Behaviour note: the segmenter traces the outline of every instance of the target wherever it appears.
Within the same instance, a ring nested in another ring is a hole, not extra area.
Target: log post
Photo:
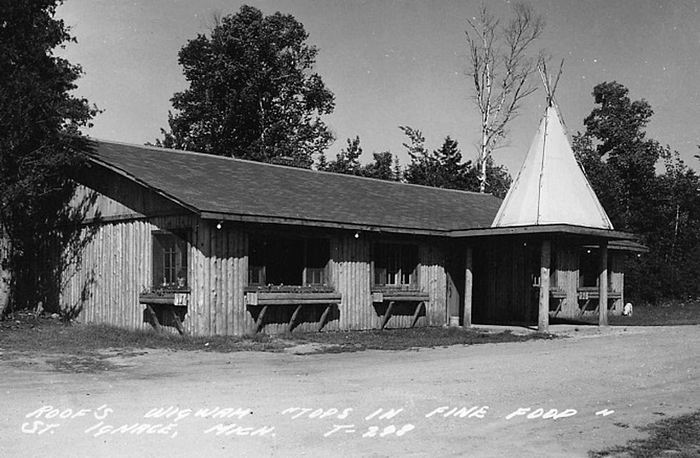
[[[473,283],[473,248],[470,246],[466,248],[465,265],[465,281],[464,300],[463,323],[463,327],[471,327],[472,323],[472,305]]]
[[[608,326],[608,271],[607,267],[608,251],[608,246],[607,241],[604,241],[600,243],[599,273],[599,326]]]
[[[548,332],[549,318],[550,272],[551,246],[551,240],[543,240],[541,247],[540,276],[539,308],[538,319],[538,332]]]

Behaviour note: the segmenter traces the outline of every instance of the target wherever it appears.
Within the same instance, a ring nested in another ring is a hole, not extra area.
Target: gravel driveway
[[[2,456],[184,456],[579,456],[644,435],[637,428],[662,418],[700,410],[700,327],[696,326],[565,330],[562,339],[401,351],[371,351],[337,354],[171,352],[161,351],[104,354],[98,361],[49,355],[0,355],[0,451]]]

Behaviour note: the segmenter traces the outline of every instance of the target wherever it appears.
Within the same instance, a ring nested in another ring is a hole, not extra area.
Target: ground
[[[553,326],[553,331],[564,337],[556,339],[413,350],[310,354],[299,347],[276,353],[147,350],[103,352],[98,362],[87,357],[44,354],[17,354],[0,358],[0,447],[3,456],[389,456],[584,456],[646,435],[638,429],[660,419],[700,410],[700,326],[610,328]]]

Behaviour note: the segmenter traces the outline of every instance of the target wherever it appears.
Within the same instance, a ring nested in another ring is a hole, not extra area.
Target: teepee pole
[[[553,106],[554,102],[554,95],[559,81],[562,74],[563,70],[564,59],[562,59],[557,75],[553,84],[547,69],[546,59],[540,57],[537,67],[546,93],[546,97],[547,107]]]

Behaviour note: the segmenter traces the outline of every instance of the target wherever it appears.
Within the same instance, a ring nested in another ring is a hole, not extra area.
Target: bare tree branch
[[[486,167],[488,158],[493,151],[506,136],[506,126],[517,114],[524,99],[536,90],[536,86],[530,84],[530,76],[537,67],[537,60],[528,56],[528,51],[532,45],[540,36],[544,27],[544,21],[541,16],[535,14],[529,4],[519,3],[512,7],[513,16],[505,26],[501,27],[500,20],[490,13],[484,3],[479,11],[479,16],[467,20],[466,40],[469,48],[470,68],[467,73],[473,81],[475,90],[474,99],[481,116],[481,136],[478,161],[481,167],[480,178],[480,191],[484,193],[486,186]]]

